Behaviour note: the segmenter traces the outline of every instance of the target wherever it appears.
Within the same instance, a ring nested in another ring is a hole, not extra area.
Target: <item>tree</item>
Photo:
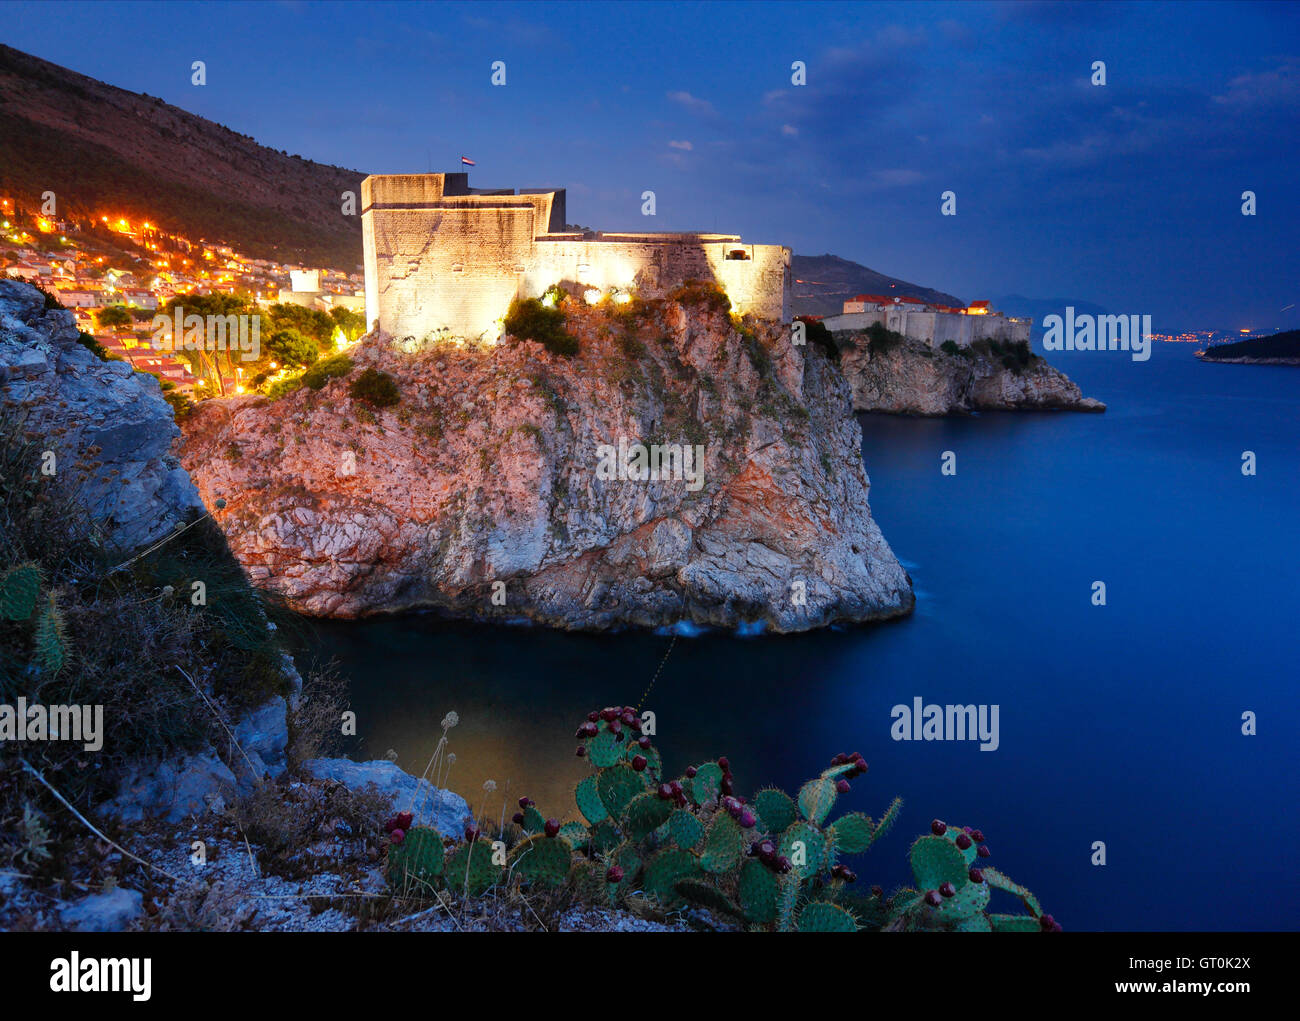
[[[364,315],[341,306],[335,306],[329,313],[334,322],[349,342],[354,341],[366,332],[366,324]]]
[[[313,339],[304,335],[296,329],[289,328],[276,330],[269,339],[266,346],[270,355],[282,365],[305,367],[315,362],[319,356],[319,347]]]
[[[96,314],[96,321],[101,328],[110,328],[119,333],[130,327],[133,321],[132,314],[126,306],[118,304],[100,309]]]

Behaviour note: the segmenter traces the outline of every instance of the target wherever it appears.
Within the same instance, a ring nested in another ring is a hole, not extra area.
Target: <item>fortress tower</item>
[[[614,288],[629,288],[646,297],[661,296],[689,279],[716,281],[727,292],[736,311],[788,322],[791,294],[790,249],[780,245],[743,245],[739,236],[721,234],[585,233],[566,230],[565,190],[527,191],[471,189],[465,173],[369,176],[362,182],[362,212],[367,322],[396,337],[432,338],[442,330],[463,338],[494,337],[514,297],[539,297],[553,284],[567,283],[604,292]]]

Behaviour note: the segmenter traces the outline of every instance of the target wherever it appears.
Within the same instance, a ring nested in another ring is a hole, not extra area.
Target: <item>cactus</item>
[[[731,872],[739,866],[742,860],[744,849],[744,835],[741,828],[731,816],[722,812],[716,812],[706,832],[704,849],[700,856],[700,865],[706,872],[715,873]]]
[[[642,894],[670,911],[697,905],[768,931],[853,932],[867,926],[893,931],[1059,931],[1059,925],[1042,911],[1032,893],[976,860],[989,855],[980,832],[933,823],[932,832],[913,843],[908,854],[917,885],[886,899],[877,887],[870,898],[852,898],[853,911],[840,902],[857,875],[839,859],[869,851],[899,817],[902,801],[894,799],[877,821],[859,811],[832,818],[838,798],[868,767],[860,755],[836,755],[827,769],[801,787],[795,799],[773,786],[759,790],[750,804],[737,795],[726,758],[689,767],[679,780],[664,780],[661,760],[632,707],[611,707],[591,713],[578,729],[579,751],[595,770],[577,785],[573,798],[584,821],[551,822],[525,797],[514,819],[525,835],[508,856],[508,871],[493,863],[492,846],[471,825],[464,841],[441,856],[441,837],[418,826],[389,848],[389,882],[481,893],[510,878],[541,887],[571,886],[581,898],[604,905],[635,904]],[[1027,915],[988,914],[987,909],[994,888],[1018,896],[1031,913]]]
[[[890,900],[886,929],[896,931],[935,929],[951,931],[1058,931],[1059,927],[1049,915],[1043,915],[1036,896],[992,867],[974,868],[981,856],[983,834],[976,830],[946,825],[937,820],[932,825],[932,833],[918,838],[908,853],[918,889],[902,891]],[[994,888],[1016,895],[1031,912],[1027,915],[988,914],[987,909]]]
[[[46,671],[52,674],[57,673],[65,664],[67,651],[62,614],[57,604],[57,595],[51,591],[45,606],[38,617],[35,638],[36,662]]]
[[[442,874],[444,866],[444,848],[441,835],[433,827],[417,826],[404,833],[400,843],[392,844],[389,849],[386,877],[390,889],[402,894],[411,892],[413,887],[420,892],[433,890]]]
[[[494,863],[491,843],[483,838],[459,845],[447,858],[444,867],[444,879],[450,890],[466,893],[471,896],[478,896],[486,892],[501,878],[502,867]]]
[[[807,904],[798,914],[797,930],[801,932],[855,932],[858,928],[857,920],[852,913],[840,906],[827,902],[820,901]]]
[[[536,884],[555,887],[564,885],[569,879],[574,851],[568,841],[559,837],[554,838],[541,835],[533,835],[515,847],[508,861],[509,866],[527,881]]]
[[[33,563],[27,563],[7,569],[0,578],[0,619],[12,621],[24,621],[29,619],[35,611],[37,598],[41,583],[40,569]]]

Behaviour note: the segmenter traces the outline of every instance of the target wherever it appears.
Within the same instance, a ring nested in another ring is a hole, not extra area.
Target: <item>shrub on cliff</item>
[[[669,299],[685,306],[703,306],[711,311],[725,313],[731,311],[731,302],[726,293],[716,282],[691,279],[686,281],[669,294]]]
[[[400,392],[392,376],[384,372],[368,366],[349,386],[349,394],[355,399],[376,408],[395,406],[400,402]]]
[[[890,330],[880,323],[873,323],[865,332],[870,342],[871,352],[876,353],[886,353],[895,349],[902,345],[905,339],[902,334]]]
[[[830,331],[821,320],[805,316],[797,316],[796,321],[803,323],[805,327],[805,340],[821,349],[834,362],[838,363],[840,359],[839,349]]]
[[[266,344],[268,353],[281,365],[305,367],[317,361],[319,357],[319,349],[316,341],[294,328],[278,329],[271,335]]]
[[[503,324],[506,333],[516,338],[535,341],[554,354],[570,357],[578,353],[578,340],[565,330],[565,314],[560,307],[548,307],[540,299],[516,298],[511,304]]]
[[[351,358],[343,353],[317,361],[304,372],[301,378],[302,383],[314,390],[320,390],[332,379],[347,376],[354,369],[354,364]]]

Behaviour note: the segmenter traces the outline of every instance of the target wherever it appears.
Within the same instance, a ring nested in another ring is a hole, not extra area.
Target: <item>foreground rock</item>
[[[639,322],[584,306],[572,310],[567,327],[581,340],[577,357],[560,357],[527,340],[478,349],[445,344],[408,355],[382,334],[366,338],[350,353],[356,364],[350,376],[273,401],[260,397],[205,402],[186,423],[183,459],[209,505],[227,501],[215,514],[254,583],[281,592],[300,612],[340,618],[429,606],[472,617],[526,618],[569,629],[692,624],[725,627],[759,623],[777,631],[799,631],[839,621],[870,621],[909,612],[914,602],[910,581],[871,517],[857,425],[851,417],[848,388],[832,363],[816,349],[792,346],[780,326],[759,325],[751,338],[738,335],[726,314],[667,303]],[[702,447],[702,475],[697,489],[680,480],[636,481],[601,477],[599,447],[622,442]],[[366,366],[392,373],[401,391],[400,405],[373,410],[351,398],[348,385]]]
[[[1079,387],[1039,356],[1032,356],[1026,365],[1011,368],[997,356],[971,347],[956,355],[915,342],[902,342],[888,349],[874,349],[864,334],[836,335],[841,349],[841,366],[851,388],[854,411],[934,416],[981,411],[1020,410],[1059,410],[1104,412],[1104,403],[1083,396]]]
[[[195,487],[171,450],[180,433],[155,377],[138,373],[125,361],[103,361],[80,343],[72,311],[45,308],[45,295],[27,283],[0,279],[0,397],[8,414],[20,416],[28,436],[48,446],[56,476],[75,480],[70,489],[117,547],[133,550],[170,532],[202,508]]]
[[[350,759],[310,759],[302,764],[302,772],[320,779],[337,781],[355,793],[373,789],[389,799],[395,811],[410,811],[417,825],[430,826],[445,835],[458,836],[472,817],[467,802],[460,796],[449,790],[436,787],[427,780],[410,775],[388,760],[355,762]]]

